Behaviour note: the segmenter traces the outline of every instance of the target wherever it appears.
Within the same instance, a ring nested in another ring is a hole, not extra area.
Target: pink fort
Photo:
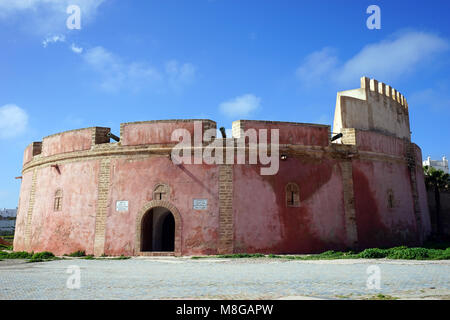
[[[79,250],[96,255],[208,255],[222,253],[316,253],[331,249],[339,250],[400,245],[420,245],[431,232],[422,165],[421,149],[410,140],[409,114],[407,101],[399,92],[383,83],[363,77],[360,88],[339,92],[337,97],[333,130],[327,125],[284,122],[242,120],[233,122],[233,136],[222,141],[233,144],[240,129],[279,129],[280,156],[279,169],[275,175],[261,175],[259,164],[175,164],[171,159],[171,150],[178,143],[171,140],[172,131],[182,128],[193,134],[195,121],[200,121],[202,130],[216,128],[216,122],[209,120],[170,120],[126,123],[120,124],[120,141],[110,143],[109,128],[96,127],[69,131],[45,137],[42,142],[34,142],[27,147],[24,154],[21,190],[14,242],[14,251],[50,251],[57,255],[68,254]],[[342,132],[342,138],[332,141],[330,137]]]

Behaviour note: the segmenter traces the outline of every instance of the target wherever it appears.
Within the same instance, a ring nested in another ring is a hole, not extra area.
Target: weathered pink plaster
[[[71,152],[87,150],[91,149],[92,139],[92,128],[88,128],[84,129],[76,130],[64,132],[60,134],[50,136],[43,139],[42,152],[42,156],[49,156],[57,154]]]

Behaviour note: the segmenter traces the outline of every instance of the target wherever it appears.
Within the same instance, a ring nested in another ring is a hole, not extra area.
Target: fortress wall
[[[27,146],[24,152],[23,159],[23,165],[24,165],[31,161],[33,157],[32,150],[32,144],[31,144]]]
[[[85,128],[87,129],[82,129],[65,132],[58,134],[52,135],[44,138],[42,148],[42,156],[46,157],[49,156],[62,153],[79,151],[86,150],[90,150],[92,143],[92,128]]]
[[[22,175],[22,181],[20,189],[20,194],[17,214],[15,228],[14,243],[13,243],[15,251],[23,251],[27,250],[25,240],[25,236],[28,208],[29,210],[31,188],[32,186],[33,171],[29,171]]]
[[[42,149],[42,142],[34,142],[29,145],[26,148],[24,152],[23,163],[24,165],[31,161],[35,155],[37,155],[41,153]]]
[[[409,143],[403,139],[396,138],[392,136],[388,136],[381,134],[377,132],[369,131],[355,130],[356,136],[356,144],[359,151],[367,151],[380,153],[403,157],[406,155],[406,148]]]
[[[214,165],[174,165],[167,156],[154,156],[147,158],[138,159],[126,158],[114,159],[111,163],[111,175],[109,201],[106,226],[105,247],[105,255],[135,255],[136,217],[141,208],[153,199],[153,193],[155,186],[159,183],[165,183],[170,187],[171,191],[168,201],[178,209],[182,219],[182,254],[186,255],[203,254],[217,254],[219,204],[218,203],[218,167]],[[208,210],[193,210],[193,199],[208,199]],[[125,200],[129,201],[129,212],[116,212],[116,201]]]
[[[240,120],[238,121],[234,121],[232,127],[233,137],[239,137],[239,133],[241,129],[244,130],[253,129],[258,130],[263,129],[267,129],[267,136],[269,143],[271,140],[271,135],[270,130],[275,129],[279,129],[279,143],[282,144],[305,145],[310,146],[328,146],[330,139],[330,126],[325,125],[309,124],[285,122],[269,121]]]
[[[345,249],[346,237],[344,211],[343,186],[341,165],[338,161],[330,159],[314,159],[306,157],[290,158],[280,163],[280,170],[276,176],[261,176],[257,165],[236,165],[233,169],[234,180],[233,185],[234,237],[234,252],[299,253],[321,252],[330,249]],[[290,182],[295,182],[300,188],[300,207],[287,207],[285,186]]]
[[[195,131],[216,130],[216,122],[209,120],[171,120],[121,123],[120,142],[110,144],[109,128],[96,127],[69,131],[47,137],[28,146],[23,155],[24,166],[14,244],[15,251],[50,251],[58,255],[84,249],[88,255],[139,255],[140,215],[152,205],[166,206],[176,213],[176,254],[190,255],[241,252],[288,253],[314,253],[331,249],[336,250],[397,245],[416,245],[430,233],[431,227],[419,147],[410,143],[408,105],[405,98],[393,88],[363,77],[359,89],[338,92],[333,132],[343,132],[343,137],[330,144],[330,126],[287,122],[242,120],[233,122],[233,138],[219,140],[236,146],[241,130],[267,129],[269,144],[271,130],[278,129],[281,150],[288,158],[280,160],[278,174],[271,176],[261,175],[261,165],[217,165],[195,164],[175,165],[170,159],[170,147],[179,142],[170,140],[175,129],[185,129],[193,140]],[[288,205],[286,187],[290,182],[299,186],[299,204]],[[159,182],[171,188],[166,199],[154,199],[153,192]],[[208,199],[207,210],[193,210],[193,199]],[[62,189],[62,211],[54,210],[55,192]],[[116,201],[128,201],[128,211],[116,211]]]
[[[153,121],[141,122],[125,123],[121,124],[121,141],[122,145],[127,146],[153,144],[174,144],[179,142],[171,140],[172,134],[176,129],[186,129],[190,134],[193,143],[194,135],[194,130],[195,122],[200,122],[201,124],[200,128],[202,136],[205,130],[212,128],[216,129],[216,122],[209,120],[163,120],[159,121]]]
[[[99,161],[81,161],[59,164],[60,175],[55,168],[49,166],[38,169],[35,194],[35,203],[32,215],[31,244],[34,252],[49,251],[57,255],[68,254],[82,249],[88,254],[93,254],[93,249],[95,226],[95,216],[96,210]],[[54,203],[55,193],[59,188],[63,191],[62,211],[54,211]]]
[[[110,139],[107,137],[107,133],[110,132],[110,128],[100,127],[92,127],[81,129],[68,131],[48,136],[43,139],[42,146],[42,157],[46,157],[58,154],[88,150],[93,146],[97,144],[109,143]]]
[[[396,245],[400,243],[407,245],[412,245],[417,244],[417,230],[416,221],[414,213],[413,200],[409,171],[406,163],[396,162],[390,162],[371,160],[361,160],[355,159],[353,162],[353,179],[355,202],[356,220],[358,231],[358,239],[360,247],[364,248],[371,247],[378,247]],[[393,196],[393,207],[389,208],[389,193],[391,189]]]
[[[354,128],[364,130],[372,130],[377,131],[400,138],[405,138],[410,140],[409,113],[406,98],[396,90],[387,85],[376,80],[363,77],[361,80],[361,88],[347,91],[338,92],[336,106],[333,132],[340,132],[344,128]]]
[[[424,238],[431,234],[432,228],[431,224],[431,220],[428,203],[428,199],[427,192],[425,184],[425,178],[422,163],[422,153],[420,147],[414,144],[415,155],[416,167],[415,167],[417,186],[418,196],[421,215],[421,225]]]

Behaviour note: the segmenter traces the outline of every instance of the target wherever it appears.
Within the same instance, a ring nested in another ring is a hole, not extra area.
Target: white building
[[[427,160],[423,161],[423,166],[428,165],[426,166],[434,167],[435,169],[444,171],[445,173],[449,173],[449,170],[448,161],[445,156],[441,159],[443,160],[431,160],[429,156],[428,155]]]

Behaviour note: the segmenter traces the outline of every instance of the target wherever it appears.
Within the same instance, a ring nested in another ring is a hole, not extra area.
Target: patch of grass
[[[0,258],[3,259],[22,259],[29,260],[26,262],[40,262],[54,260],[60,258],[55,257],[53,253],[45,251],[46,252],[33,253],[35,252],[29,253],[24,251],[18,252],[10,252],[0,251]]]
[[[9,246],[0,244],[0,249],[3,250],[13,250],[13,246],[11,245]]]
[[[347,299],[351,298],[353,294],[351,293],[347,295],[335,295],[335,297],[342,299]]]
[[[371,297],[367,299],[371,300],[396,300],[400,298],[392,296],[389,295],[380,294],[376,295],[374,295]]]
[[[31,259],[33,255],[33,253],[29,253],[24,251],[18,252],[10,252],[0,251],[0,259]]]
[[[45,252],[36,253],[30,258],[35,260],[39,259],[46,260],[55,258],[55,255],[52,253],[47,251],[43,251]]]
[[[68,255],[66,256],[75,257],[85,257],[86,255],[85,251],[78,250],[80,251],[76,251],[72,253],[71,253]]]
[[[251,254],[245,253],[239,253],[237,254],[228,254],[218,255],[215,257],[222,258],[262,258],[266,257],[266,255],[258,253]]]
[[[129,259],[132,257],[123,255],[119,256],[108,256],[105,254],[103,254],[99,257],[95,257],[94,255],[90,254],[91,255],[86,255],[85,251],[77,251],[68,255],[63,255],[66,256],[75,257],[80,258],[86,260],[124,260]]]
[[[377,248],[367,249],[359,253],[358,256],[360,258],[382,258],[393,259],[416,260],[441,260],[450,259],[450,248],[442,249],[432,249],[420,247],[416,247],[410,248],[405,246],[396,247],[387,249],[379,249]]]
[[[53,253],[47,251],[43,251],[45,252],[36,253],[32,255],[31,259],[27,261],[28,263],[43,262],[48,261],[61,259],[56,257],[55,256]]]
[[[115,260],[126,260],[131,258],[132,257],[122,255],[117,257],[108,258],[106,259]]]
[[[390,259],[419,260],[450,260],[450,247],[448,247],[439,249],[435,248],[415,247],[411,248],[406,246],[398,246],[400,247],[386,248],[369,248],[357,253],[353,251],[336,251],[330,250],[318,254],[300,255],[280,255],[270,254],[266,255],[258,253],[250,254],[245,253],[235,254],[228,254],[212,256],[197,256],[191,257],[191,259],[214,258],[268,258],[294,260],[321,260],[344,259],[381,259],[385,258]]]
[[[357,255],[358,258],[369,259],[373,259],[386,258],[388,254],[388,251],[384,249],[374,248],[368,248],[370,249],[366,249],[359,253]]]

